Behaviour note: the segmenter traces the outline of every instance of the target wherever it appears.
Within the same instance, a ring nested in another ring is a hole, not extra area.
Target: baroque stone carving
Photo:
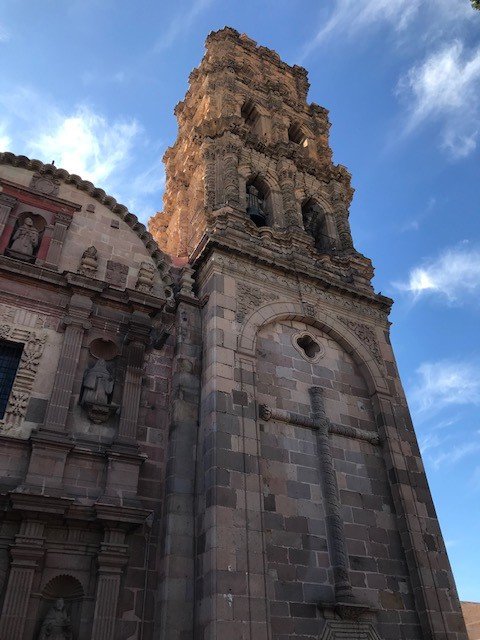
[[[38,638],[38,640],[73,640],[71,620],[67,613],[64,600],[62,598],[58,598],[47,613],[42,624]]]
[[[95,364],[84,372],[80,401],[80,405],[85,409],[90,420],[96,424],[106,422],[112,413],[118,408],[111,403],[111,399],[114,385],[114,378],[108,369],[104,359],[98,359]]]
[[[92,277],[96,274],[98,267],[98,252],[96,248],[92,245],[86,249],[83,253],[80,261],[80,265],[78,271],[81,275]]]
[[[137,280],[135,285],[135,289],[144,293],[150,293],[153,288],[155,273],[155,268],[151,264],[146,262],[142,262],[139,269]]]
[[[59,191],[60,182],[52,177],[39,173],[35,173],[32,177],[30,184],[31,189],[43,194],[53,196],[57,196]]]
[[[12,253],[19,254],[17,257],[25,256],[27,259],[33,256],[39,242],[39,233],[35,227],[32,218],[26,217],[23,223],[15,232],[9,249]]]
[[[117,287],[125,287],[127,282],[128,270],[129,270],[128,265],[113,261],[109,260],[107,263],[107,267],[106,271],[105,280],[110,283],[110,285]]]
[[[327,622],[323,633],[320,640],[380,640],[380,639],[372,624],[368,622],[341,620],[332,620]]]
[[[14,342],[24,343],[24,347],[6,409],[4,417],[0,422],[0,426],[5,430],[11,430],[19,426],[25,416],[28,403],[46,340],[47,335],[10,325],[0,325],[0,337]]]
[[[383,365],[383,359],[381,355],[380,348],[373,332],[372,328],[364,324],[356,322],[347,318],[341,316],[337,316],[340,321],[356,335],[372,354],[378,364]]]
[[[273,293],[255,289],[242,282],[237,282],[237,302],[236,321],[242,323],[249,312],[254,310],[266,302],[277,300],[279,296]]]

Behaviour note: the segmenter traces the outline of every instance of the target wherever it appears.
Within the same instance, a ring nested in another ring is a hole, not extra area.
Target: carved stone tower
[[[167,185],[163,212],[153,218],[149,227],[163,250],[189,261],[197,295],[194,327],[201,327],[202,356],[188,343],[196,334],[185,326],[181,360],[187,387],[195,389],[195,372],[199,372],[200,404],[199,427],[194,414],[183,406],[170,442],[161,620],[163,638],[286,640],[290,638],[354,639],[459,640],[466,637],[457,594],[389,339],[388,316],[392,300],[374,293],[370,282],[373,272],[370,261],[354,249],[347,214],[353,193],[346,168],[332,163],[327,110],[306,100],[309,86],[305,69],[283,63],[277,54],[228,27],[208,36],[205,57],[192,73],[186,99],[175,108],[180,130],[176,144],[166,152]]]

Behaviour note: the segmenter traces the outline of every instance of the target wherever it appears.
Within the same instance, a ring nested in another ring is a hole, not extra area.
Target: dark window
[[[307,358],[314,359],[321,350],[319,344],[308,335],[304,335],[297,339],[297,344],[302,350]]]
[[[247,209],[247,213],[256,226],[259,227],[268,226],[270,214],[270,195],[268,189],[263,181],[258,176],[256,178],[247,182],[246,189]]]
[[[0,340],[0,420],[4,415],[7,406],[8,400],[19,364],[23,349],[23,344]]]
[[[290,125],[288,132],[288,136],[290,141],[307,148],[308,143],[307,139],[301,128],[296,122]]]

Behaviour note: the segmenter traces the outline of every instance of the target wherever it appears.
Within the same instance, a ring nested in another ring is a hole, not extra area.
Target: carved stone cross
[[[326,522],[330,560],[333,570],[336,603],[341,604],[353,603],[354,598],[348,571],[348,557],[337,480],[332,458],[329,434],[334,433],[348,437],[367,441],[376,445],[380,441],[378,435],[364,430],[331,423],[326,414],[322,387],[311,387],[309,391],[312,410],[312,417],[310,418],[286,411],[277,409],[273,409],[266,405],[260,405],[259,410],[260,419],[267,421],[272,419],[312,429],[316,431],[323,494],[325,502]]]

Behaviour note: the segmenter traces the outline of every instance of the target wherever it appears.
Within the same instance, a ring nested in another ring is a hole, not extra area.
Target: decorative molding
[[[367,622],[343,620],[329,620],[326,625],[320,640],[381,640],[371,623]]]
[[[0,327],[0,338],[14,342],[23,343],[24,347],[6,409],[4,417],[0,422],[0,428],[6,431],[19,427],[26,414],[27,405],[30,398],[38,367],[46,341],[46,333],[33,331],[9,325],[3,323]]]
[[[313,419],[308,417],[281,409],[273,408],[266,404],[260,404],[258,410],[260,420],[267,422],[272,420],[315,430],[318,428]],[[354,427],[337,424],[329,421],[328,428],[329,433],[343,436],[348,438],[366,441],[373,445],[380,445],[380,436],[376,433]]]
[[[376,339],[373,329],[367,325],[363,324],[341,316],[336,316],[340,321],[357,336],[357,337],[370,351],[378,364],[383,365],[383,357],[382,359],[380,348]]]
[[[50,196],[57,196],[59,191],[60,181],[48,175],[43,174],[39,173],[35,173],[32,177],[30,184],[30,188],[35,191],[42,194]]]
[[[236,322],[243,323],[248,312],[253,311],[265,303],[280,299],[279,296],[275,294],[250,287],[245,282],[237,282],[236,290],[237,292],[237,301]]]
[[[293,335],[292,336],[292,344],[297,351],[307,362],[311,363],[315,363],[324,357],[326,352],[324,344],[318,338],[313,335],[308,331],[302,331]],[[305,350],[298,342],[303,338],[310,339],[311,343],[315,343],[318,347],[318,351],[311,357],[307,354]]]

